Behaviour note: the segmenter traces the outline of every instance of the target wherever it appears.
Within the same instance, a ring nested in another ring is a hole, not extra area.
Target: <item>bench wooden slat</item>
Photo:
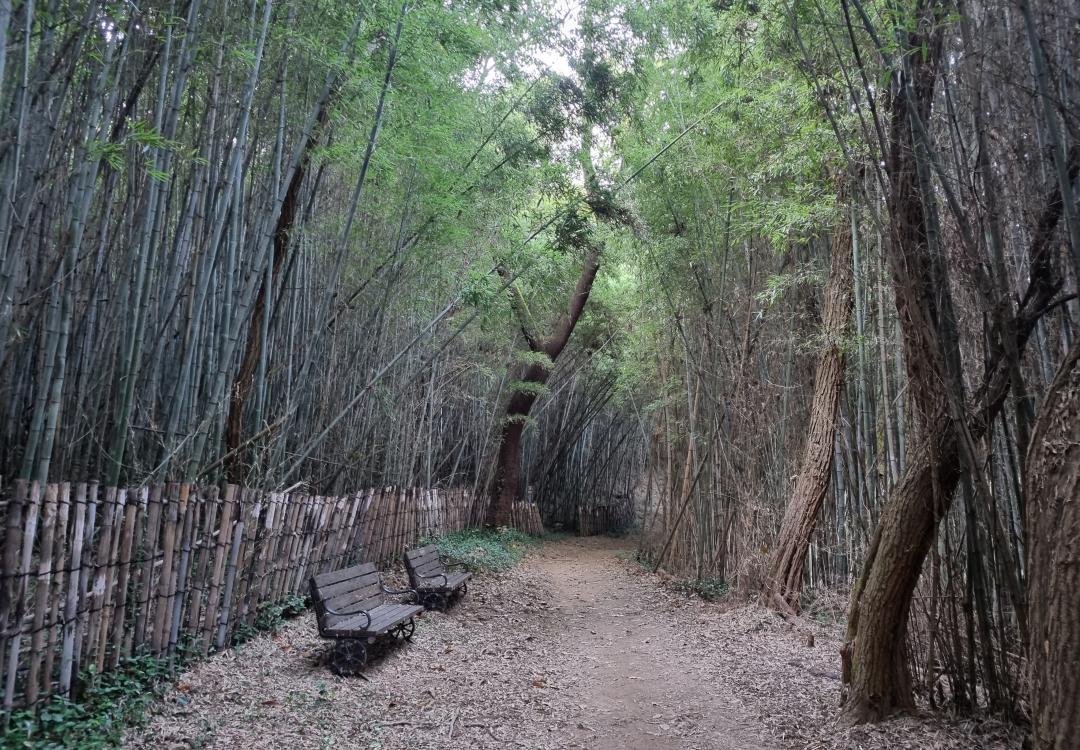
[[[426,579],[419,581],[417,586],[418,590],[445,590],[458,588],[472,578],[472,573],[447,573],[445,584],[442,578]]]
[[[438,557],[438,551],[421,555],[421,557],[405,560],[405,566],[415,568],[433,564],[440,565],[444,564],[442,558]]]
[[[367,562],[339,570],[315,576],[314,581],[316,586],[321,589],[324,587],[350,579],[360,577],[372,573],[378,573],[374,563]]]
[[[421,575],[427,576],[445,572],[445,567],[441,561],[437,559],[425,563],[424,565],[414,566],[413,570],[417,573]]]
[[[369,624],[367,617],[360,615],[344,618],[338,624],[325,628],[324,635],[330,637],[360,637],[385,634],[389,629],[423,611],[423,607],[415,605],[384,604],[370,610],[371,620]]]
[[[426,545],[421,547],[410,549],[405,551],[405,556],[407,560],[414,561],[426,556],[433,554],[438,554],[438,548],[434,545]]]
[[[379,587],[380,579],[378,572],[374,572],[358,578],[352,578],[327,586],[323,586],[319,587],[319,593],[322,600],[326,601],[359,589],[368,588],[372,586]]]
[[[380,587],[376,585],[363,588],[322,602],[322,607],[329,610],[355,612],[361,610],[367,611],[384,603],[386,597]],[[330,618],[341,616],[327,612],[326,617]]]

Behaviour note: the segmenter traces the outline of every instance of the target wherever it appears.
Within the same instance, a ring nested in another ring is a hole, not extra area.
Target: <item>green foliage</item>
[[[763,305],[770,306],[774,304],[790,289],[802,285],[819,286],[825,283],[824,275],[819,267],[807,264],[800,266],[793,271],[771,276],[767,278],[764,289],[757,293],[756,300]]]
[[[515,380],[508,383],[507,388],[510,392],[515,392],[528,394],[536,396],[545,395],[551,391],[545,384],[536,382]]]
[[[305,597],[294,594],[290,594],[279,600],[271,602],[264,602],[258,605],[256,617],[253,625],[239,624],[235,632],[234,643],[238,645],[246,642],[260,633],[276,633],[282,628],[286,621],[299,615],[308,607]]]
[[[683,593],[696,596],[706,601],[719,601],[727,598],[730,592],[730,588],[727,582],[721,578],[713,577],[705,577],[697,579],[691,579],[676,581],[673,585],[674,589]]]
[[[424,543],[432,543],[436,545],[443,556],[452,564],[459,565],[472,572],[495,572],[505,570],[519,563],[527,550],[539,544],[540,540],[509,527],[500,527],[496,529],[470,529],[443,536],[424,540]]]
[[[116,747],[121,744],[125,727],[146,722],[150,708],[167,688],[182,658],[174,662],[149,656],[140,656],[123,659],[117,669],[100,675],[87,671],[81,675],[81,683],[87,686],[78,702],[64,697],[52,697],[38,708],[19,711],[12,715],[8,727],[0,733],[0,747],[23,750],[96,750]]]

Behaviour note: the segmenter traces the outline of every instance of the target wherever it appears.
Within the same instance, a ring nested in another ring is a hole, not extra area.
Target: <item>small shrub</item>
[[[38,707],[14,712],[6,729],[0,729],[0,747],[24,750],[99,750],[120,746],[125,728],[146,722],[150,708],[167,687],[174,673],[175,664],[148,655],[123,659],[117,669],[99,675],[90,670],[84,671],[80,676],[85,688],[80,699],[76,701],[60,696],[51,697]]]
[[[450,563],[461,566],[471,572],[489,572],[505,570],[520,562],[526,550],[539,544],[541,540],[508,527],[500,527],[495,529],[470,529],[453,533],[445,536],[422,540],[436,545],[441,553]]]
[[[304,597],[295,594],[291,594],[276,602],[265,602],[259,605],[255,623],[255,629],[264,632],[277,633],[282,627],[286,621],[299,615],[306,609],[306,601]]]
[[[706,577],[698,579],[681,580],[674,583],[673,588],[687,594],[695,595],[706,601],[718,601],[726,598],[730,592],[730,587],[724,579],[716,577]]]

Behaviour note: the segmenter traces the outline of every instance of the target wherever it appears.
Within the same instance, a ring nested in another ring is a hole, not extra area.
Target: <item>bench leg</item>
[[[423,595],[422,599],[422,603],[425,608],[429,610],[435,610],[444,611],[446,608],[446,599],[445,595],[439,592],[428,592]]]
[[[391,631],[392,634],[398,638],[405,641],[411,641],[413,635],[415,631],[415,623],[414,618],[409,618],[408,620],[395,626]]]
[[[467,583],[463,583],[458,590],[457,595],[458,598],[464,598],[468,592],[468,587]]]
[[[336,640],[329,654],[329,664],[331,671],[340,676],[355,676],[360,674],[367,662],[367,648],[363,639],[350,638]]]

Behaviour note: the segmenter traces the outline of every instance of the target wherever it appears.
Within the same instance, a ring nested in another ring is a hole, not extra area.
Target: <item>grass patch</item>
[[[443,536],[424,540],[424,543],[436,544],[441,554],[452,564],[461,566],[473,573],[493,572],[505,570],[519,563],[527,550],[540,544],[542,540],[508,527],[500,527],[495,529],[468,529]]]
[[[714,602],[727,598],[730,593],[730,587],[724,579],[717,577],[706,577],[698,579],[678,580],[671,585],[674,589],[683,593],[697,596],[706,601]]]

